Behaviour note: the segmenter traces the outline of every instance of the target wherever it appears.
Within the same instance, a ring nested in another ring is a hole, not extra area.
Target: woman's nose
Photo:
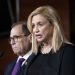
[[[38,32],[39,31],[38,26],[34,26],[36,27],[32,30],[35,32]]]

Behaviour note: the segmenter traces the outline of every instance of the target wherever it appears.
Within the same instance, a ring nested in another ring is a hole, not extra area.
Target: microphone
[[[1,58],[4,54],[4,52],[2,51],[0,51],[0,56]]]

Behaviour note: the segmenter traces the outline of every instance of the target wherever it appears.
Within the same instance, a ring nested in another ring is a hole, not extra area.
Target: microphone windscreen
[[[4,54],[4,52],[2,51],[0,51],[0,56],[1,58]]]

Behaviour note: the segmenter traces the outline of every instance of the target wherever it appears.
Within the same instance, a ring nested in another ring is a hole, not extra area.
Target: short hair
[[[12,24],[11,28],[15,28],[14,27],[19,25],[22,26],[23,33],[25,33],[27,35],[31,34],[30,33],[30,32],[27,27],[27,25],[25,21],[18,21],[20,22],[16,22]]]

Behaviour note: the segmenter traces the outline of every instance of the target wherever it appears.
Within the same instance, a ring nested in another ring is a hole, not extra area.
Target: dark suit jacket
[[[43,54],[39,53],[36,55],[33,54],[28,58],[26,66],[24,65],[21,70],[19,74],[20,75],[75,75],[75,47],[73,45],[67,44],[63,44],[59,51],[56,53],[51,53],[51,52],[48,54]],[[12,75],[10,74],[14,65],[16,61],[15,61],[11,63],[8,67],[5,73],[5,75]]]
[[[4,75],[11,75],[13,69],[15,64],[16,64],[16,60],[15,60],[9,64],[6,69]],[[18,75],[24,75],[25,64],[24,64],[21,69],[21,70]]]
[[[33,53],[31,56],[29,56],[28,60],[26,62],[21,68],[20,73],[19,71],[18,75],[26,75],[27,69],[31,62],[34,57],[35,57]],[[15,64],[16,64],[17,59],[13,61],[9,64],[8,65],[6,69],[5,70],[4,75],[11,75],[13,69]]]
[[[38,53],[38,55],[34,56],[33,57],[28,64],[27,67],[24,72],[25,72],[24,75],[75,75],[75,47],[73,45],[67,44],[63,44],[59,51],[56,53],[51,53],[51,52],[48,54],[44,54]]]

